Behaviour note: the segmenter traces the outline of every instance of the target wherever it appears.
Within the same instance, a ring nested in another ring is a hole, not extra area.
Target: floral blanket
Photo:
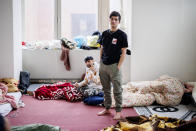
[[[152,104],[156,101],[159,104],[167,106],[171,106],[178,105],[180,102],[184,93],[184,86],[181,81],[176,78],[165,75],[164,75],[154,81],[148,81],[134,82],[130,82],[126,85],[123,86],[123,102],[122,107],[142,106],[147,106]],[[112,96],[112,107],[116,106],[115,105],[114,96]]]
[[[74,86],[70,83],[55,83],[57,84],[48,85],[44,85],[34,91],[34,97],[40,100],[55,99],[64,99],[71,102],[78,101],[82,99],[82,94],[77,91]]]

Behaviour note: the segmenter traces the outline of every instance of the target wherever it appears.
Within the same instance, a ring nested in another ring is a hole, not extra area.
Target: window
[[[23,40],[26,41],[48,40],[57,39],[64,37],[73,40],[73,38],[79,35],[84,35],[82,36],[91,35],[94,31],[98,30],[98,0],[43,0],[23,0],[24,9],[23,14],[24,29],[23,30]]]
[[[61,3],[61,37],[69,37],[67,38],[72,39],[75,37],[79,35],[85,35],[83,36],[90,35],[95,31],[98,30],[98,0],[62,0]]]
[[[55,8],[54,4],[55,0],[24,0],[24,8],[23,6],[24,11],[23,13],[24,19],[23,17],[24,23],[24,32],[23,36],[24,36],[23,40],[26,41],[45,40],[50,40],[54,39],[54,16]]]

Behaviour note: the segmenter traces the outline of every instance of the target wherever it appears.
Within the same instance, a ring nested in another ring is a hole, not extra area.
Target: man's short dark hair
[[[116,11],[112,11],[110,15],[110,20],[112,16],[117,16],[119,19],[119,23],[121,21],[121,17],[120,13]]]
[[[84,59],[85,63],[90,60],[93,60],[93,57],[92,56],[88,56]]]

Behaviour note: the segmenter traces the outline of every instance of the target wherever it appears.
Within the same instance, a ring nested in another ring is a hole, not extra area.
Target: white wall
[[[21,8],[21,0],[13,0],[13,38],[14,54],[14,78],[19,79],[20,72],[22,69],[22,47],[21,42],[22,34],[21,30],[22,32],[22,27],[21,23],[22,25]]]
[[[179,78],[186,81],[196,81],[196,7],[196,0],[133,0],[132,19],[132,39],[133,41],[132,46],[131,69],[131,81],[144,80],[152,80],[163,74],[168,74]]]
[[[21,46],[20,31],[19,31],[21,26],[20,25],[20,15],[18,15],[20,12],[20,0],[1,0],[0,3],[0,18],[1,16],[0,25],[0,70],[0,78],[5,78],[11,77],[17,79],[19,79],[19,73],[22,68],[22,58]]]
[[[0,3],[0,18],[1,16],[0,25],[0,78],[5,77],[13,77],[14,71],[13,66],[14,62],[13,57],[13,22],[12,3],[12,1],[10,0],[1,0]]]
[[[64,64],[60,59],[61,50],[23,50],[23,70],[25,70],[29,71],[31,75],[30,74],[31,79],[80,79],[83,73],[85,73],[85,67],[84,58],[87,56],[93,56],[94,60],[97,62],[101,61],[100,60],[99,56],[100,52],[99,50],[88,50],[76,49],[70,51],[70,56],[69,54],[71,69],[72,70],[68,71],[66,70]],[[130,79],[130,76],[129,72],[130,68],[130,56],[126,56],[125,60],[122,66],[123,83],[127,83]]]

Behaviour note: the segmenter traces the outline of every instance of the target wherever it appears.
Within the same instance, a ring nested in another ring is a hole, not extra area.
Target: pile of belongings
[[[175,118],[161,117],[160,117],[156,115],[153,115],[149,117],[143,116],[130,117],[126,117],[124,120],[118,121],[116,125],[108,127],[100,131],[103,131],[139,131],[195,131],[196,129],[196,118],[191,119],[193,120],[188,121],[180,120]]]
[[[83,36],[78,36],[74,38],[74,40],[77,44],[77,47],[81,49],[89,50],[94,49],[98,49],[100,47],[101,33],[99,31],[95,31],[92,35],[89,35],[85,37]]]
[[[47,40],[43,40],[39,41],[23,41],[22,44],[22,49],[27,49],[31,50],[42,49],[40,50],[44,49],[55,50],[61,49],[61,41],[59,40],[49,40],[51,41]]]
[[[76,47],[76,43],[70,41],[66,38],[62,38],[61,41],[62,46],[69,49],[75,49]]]

